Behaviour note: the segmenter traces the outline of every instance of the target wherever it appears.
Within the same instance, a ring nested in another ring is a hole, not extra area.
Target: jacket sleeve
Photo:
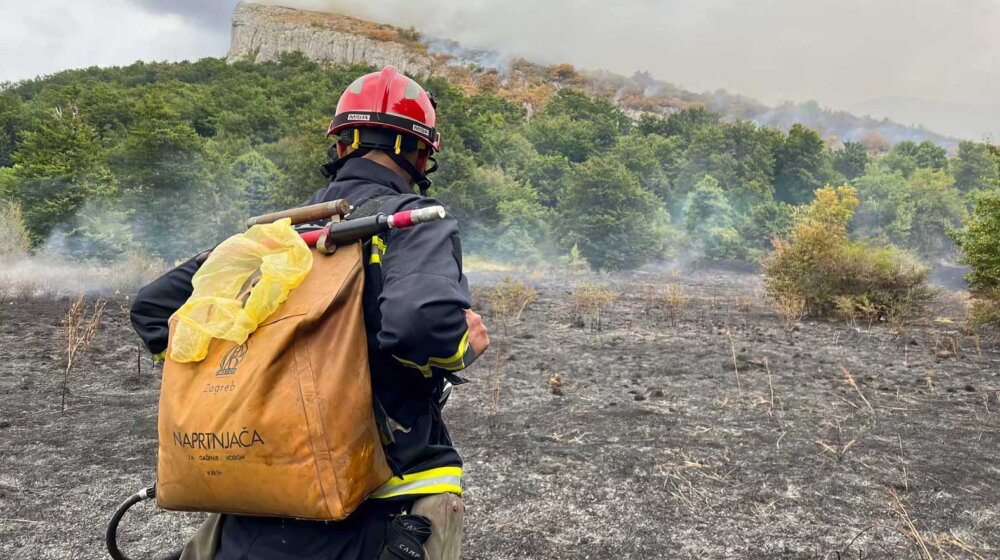
[[[472,307],[467,280],[462,271],[461,250],[457,220],[449,217],[440,221],[427,223],[411,228],[393,231],[387,241],[385,253],[382,257],[383,288],[379,301],[382,320],[378,341],[380,349],[390,354],[401,363],[431,377],[434,371],[455,372],[469,366],[474,359],[474,353],[469,345],[465,310]],[[432,205],[432,200],[424,199],[413,207]]]
[[[207,256],[206,253],[190,259],[139,290],[130,312],[132,326],[152,354],[160,354],[166,350],[168,341],[169,320],[173,313],[185,303],[193,291],[192,278]]]

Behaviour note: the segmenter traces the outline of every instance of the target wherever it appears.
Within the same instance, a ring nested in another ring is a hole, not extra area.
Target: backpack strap
[[[350,212],[344,219],[349,220],[363,218],[372,216],[378,214],[384,205],[391,200],[399,198],[399,199],[411,197],[413,195],[401,194],[394,195],[384,195],[371,198],[360,205],[352,208]]]

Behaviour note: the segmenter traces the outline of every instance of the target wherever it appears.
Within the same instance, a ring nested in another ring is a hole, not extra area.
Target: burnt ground
[[[763,306],[759,278],[735,272],[690,271],[602,278],[622,296],[599,325],[580,320],[570,296],[576,284],[595,278],[538,278],[530,280],[540,297],[506,328],[487,315],[495,346],[468,374],[475,381],[456,390],[446,412],[452,434],[466,458],[468,523],[463,557],[472,559],[701,558],[791,559],[1000,558],[1000,343],[961,333],[961,299],[944,293],[910,324],[894,326],[803,321],[791,330]],[[67,410],[59,410],[64,359],[59,324],[70,304],[67,299],[5,302],[0,309],[0,559],[102,559],[106,519],[123,498],[154,479],[158,371],[138,347],[119,300],[110,300],[94,346],[72,370]],[[198,526],[199,514],[159,513],[145,503],[126,518],[123,545],[137,559],[176,547]],[[675,316],[642,294],[646,283],[677,285],[687,300]],[[481,276],[473,280],[483,291],[496,278]],[[562,380],[554,395],[549,380],[554,373]]]

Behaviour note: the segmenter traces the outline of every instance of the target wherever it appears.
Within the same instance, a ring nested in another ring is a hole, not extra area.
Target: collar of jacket
[[[401,194],[413,194],[414,190],[403,178],[388,168],[374,161],[358,158],[346,162],[331,186],[335,186],[339,183],[358,180],[376,183],[388,187]]]

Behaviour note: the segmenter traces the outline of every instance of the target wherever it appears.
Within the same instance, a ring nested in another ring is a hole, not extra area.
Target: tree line
[[[990,145],[963,141],[953,157],[932,142],[900,142],[884,153],[870,153],[862,144],[822,138],[816,131],[797,124],[786,132],[745,121],[727,122],[702,108],[684,109],[665,118],[628,114],[609,100],[566,87],[538,107],[526,107],[504,99],[501,91],[468,94],[439,77],[418,77],[437,98],[444,146],[433,192],[460,220],[467,253],[528,264],[572,255],[599,269],[626,269],[684,253],[706,260],[758,260],[771,249],[773,238],[785,236],[819,187],[849,184],[857,189],[859,204],[849,227],[851,234],[877,244],[896,245],[928,259],[953,249],[947,233],[964,223],[974,198],[993,189],[1000,174],[1000,155]],[[247,216],[298,204],[325,183],[317,168],[327,159],[326,126],[346,85],[370,67],[319,65],[295,53],[276,62],[227,64],[220,59],[76,70],[0,87],[0,199],[19,206],[31,245],[105,261],[139,250],[166,259],[179,258],[207,248],[238,231]]]

